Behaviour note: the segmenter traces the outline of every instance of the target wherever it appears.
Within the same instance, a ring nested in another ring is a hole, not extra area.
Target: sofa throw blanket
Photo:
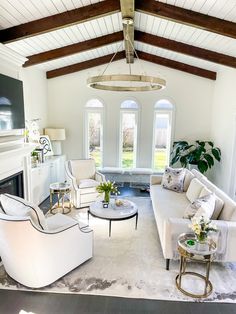
[[[228,240],[228,228],[227,223],[223,221],[219,221],[219,224],[217,224],[218,232],[214,233],[211,235],[213,239],[217,244],[217,251],[215,254],[215,261],[224,261],[225,259],[226,252]],[[174,227],[175,228],[170,228],[173,253],[173,259],[179,259],[178,244],[178,238],[181,233],[191,233],[190,228],[189,230],[188,225],[185,225],[185,228],[180,231],[184,226],[183,225],[183,221],[187,221],[182,219],[176,219],[172,218],[168,220],[170,220],[174,223]],[[172,226],[173,227],[173,223]]]

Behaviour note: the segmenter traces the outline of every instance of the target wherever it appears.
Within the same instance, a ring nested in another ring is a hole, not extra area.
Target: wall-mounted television
[[[7,131],[26,128],[25,127],[24,101],[23,94],[23,82],[17,79],[12,78],[2,74],[0,74],[0,131]]]

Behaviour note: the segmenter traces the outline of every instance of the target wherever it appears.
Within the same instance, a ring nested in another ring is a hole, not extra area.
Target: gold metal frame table
[[[202,244],[197,242],[193,233],[184,233],[179,236],[178,241],[178,250],[180,254],[180,268],[179,273],[176,277],[176,287],[183,293],[188,296],[195,298],[204,298],[208,297],[211,293],[213,288],[212,284],[209,279],[211,262],[212,262],[214,258],[214,254],[217,249],[216,243],[212,240],[208,239],[206,243]],[[205,286],[203,294],[195,294],[188,291],[182,288],[182,277],[186,275],[190,275],[198,277],[205,281]],[[186,271],[187,261],[201,262],[206,264],[206,274],[205,276],[196,272]],[[196,241],[195,244],[191,246],[186,243],[190,240]]]
[[[69,214],[67,213],[71,212],[71,188],[70,184],[66,183],[63,183],[58,182],[50,184],[50,211],[52,214],[56,214],[55,209],[62,208],[62,213],[65,214]],[[53,195],[57,195],[57,204],[56,206],[54,205],[53,207]],[[68,196],[69,202],[69,206],[65,206],[65,197]],[[67,211],[64,210],[67,209]]]

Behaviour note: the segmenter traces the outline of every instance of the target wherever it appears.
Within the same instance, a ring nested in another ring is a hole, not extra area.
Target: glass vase
[[[104,201],[105,203],[109,203],[110,201],[110,191],[105,191],[104,197]]]

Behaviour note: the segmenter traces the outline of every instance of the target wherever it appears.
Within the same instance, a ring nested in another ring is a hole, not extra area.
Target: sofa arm
[[[161,184],[162,179],[162,175],[151,175],[150,178],[150,185],[154,185]]]
[[[101,173],[96,171],[95,174],[95,180],[99,182],[104,182],[105,180],[105,176]]]

